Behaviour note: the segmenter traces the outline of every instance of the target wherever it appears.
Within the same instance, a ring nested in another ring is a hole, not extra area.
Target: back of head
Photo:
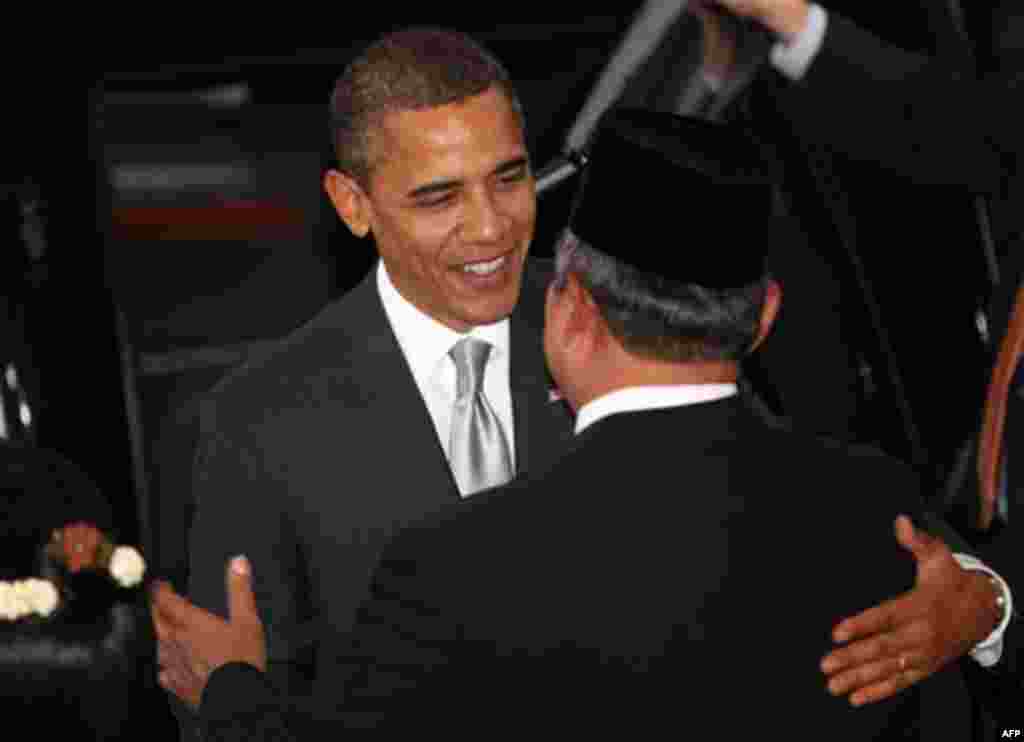
[[[141,583],[141,560],[135,550],[116,546],[108,529],[109,513],[97,491],[81,471],[58,456],[38,449],[0,447],[0,493],[6,536],[0,549],[0,702],[9,723],[22,722],[35,733],[74,732],[76,738],[119,739],[139,716],[139,690],[156,677],[155,640]]]
[[[348,65],[336,83],[330,101],[330,116],[332,136],[340,169],[365,185],[372,169],[372,138],[384,115],[390,112],[438,107],[464,100],[496,87],[506,93],[518,112],[520,107],[506,70],[494,56],[471,38],[458,32],[431,28],[412,28],[389,34],[370,45]]]
[[[754,141],[736,126],[645,110],[619,109],[606,115],[597,129],[570,222],[556,252],[559,278],[570,272],[577,274],[597,303],[612,334],[634,355],[668,362],[737,361],[748,352],[758,335],[768,279],[764,261],[766,247],[780,227],[774,211],[774,183]]]

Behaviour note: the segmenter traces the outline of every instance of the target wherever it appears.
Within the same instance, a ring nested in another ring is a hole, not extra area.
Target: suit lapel
[[[572,424],[570,412],[564,402],[549,400],[554,387],[547,369],[543,351],[543,293],[542,284],[547,283],[528,265],[521,297],[510,324],[511,359],[510,368],[510,386],[514,416],[517,475],[545,468],[563,455],[572,437]]]
[[[352,347],[357,350],[351,362],[362,370],[347,376],[359,385],[359,392],[367,402],[366,408],[372,411],[366,423],[396,454],[397,470],[390,473],[386,479],[399,479],[408,483],[410,492],[421,499],[426,491],[437,492],[439,500],[457,499],[459,494],[434,425],[383,308],[376,285],[376,272],[372,272],[353,292],[345,303],[345,315],[365,318],[358,328],[363,334],[361,338],[352,338]]]
[[[398,453],[401,464],[394,476],[407,483],[421,498],[428,482],[441,499],[461,499],[431,418],[383,308],[376,285],[376,272],[372,272],[337,305],[329,323],[348,333],[352,367],[361,369],[358,373],[345,372],[345,377],[358,386],[358,393],[372,412],[366,423],[369,432],[387,441],[388,448]],[[543,355],[543,290],[546,286],[547,272],[536,268],[537,261],[529,261],[524,279],[522,295],[510,323],[510,389],[513,411],[517,474],[545,467],[562,456],[572,437],[571,416],[564,402],[550,402],[550,393],[553,388]],[[363,318],[353,329],[352,317]]]

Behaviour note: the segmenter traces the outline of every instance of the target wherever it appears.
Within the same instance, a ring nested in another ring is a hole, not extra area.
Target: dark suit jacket
[[[1022,86],[1007,75],[981,84],[958,71],[946,60],[934,60],[887,45],[831,11],[824,47],[800,83],[769,91],[773,108],[782,110],[783,128],[815,159],[827,164],[818,192],[838,191],[830,200],[843,203],[836,224],[853,245],[880,311],[882,331],[888,336],[912,416],[930,463],[944,476],[956,451],[974,428],[987,377],[988,354],[976,331],[976,313],[988,285],[973,200],[965,189],[990,196],[994,242],[1005,256],[1020,240],[1024,226],[1019,205],[1024,194],[1024,182],[1019,177],[1022,147],[1018,133],[1024,123]],[[946,286],[941,299],[929,307],[930,322],[920,323],[919,299],[912,286]],[[909,16],[942,2],[932,1],[884,6],[886,15]],[[885,364],[868,353],[878,387],[884,393],[891,385]],[[957,349],[940,364],[933,363],[931,349],[953,343]],[[844,298],[845,320],[856,317],[856,290]],[[961,390],[954,398],[935,391],[949,386]]]
[[[993,356],[1004,336],[1014,296],[1024,276],[1024,131],[1024,65],[1003,69],[998,75],[979,80],[956,74],[941,63],[888,45],[837,14],[831,12],[824,45],[802,81],[780,92],[780,104],[798,135],[812,139],[849,158],[876,163],[920,184],[919,195],[928,199],[930,186],[957,186],[989,197],[993,237],[1000,257],[1001,281],[994,294],[989,315]],[[1024,450],[1021,418],[1019,393],[1010,399],[1006,432],[1010,471],[1010,523],[1016,523],[1024,512]],[[1017,528],[1004,530],[995,542],[979,549],[980,555],[1022,592],[1024,564]],[[1024,680],[1024,655],[1019,618],[1007,631],[1007,650],[995,676],[1008,684],[998,694],[1014,699],[1005,708],[1016,709]],[[947,245],[907,246],[909,259],[926,258],[919,250],[946,250]],[[928,285],[926,303],[944,302],[945,289]],[[973,502],[977,491],[969,486],[961,494],[961,501]],[[964,482],[973,484],[975,461],[970,461]],[[957,353],[957,348],[935,351]]]
[[[894,460],[770,427],[738,398],[692,406],[611,416],[588,428],[556,468],[455,506],[403,532],[386,551],[349,646],[339,652],[334,693],[313,711],[285,708],[254,669],[238,664],[214,672],[201,709],[211,739],[320,737],[329,721],[348,727],[372,725],[395,731],[571,732],[575,739],[599,732],[645,738],[665,730],[736,739],[756,730],[785,729],[787,738],[881,739],[911,737],[918,717],[916,689],[883,703],[855,710],[827,693],[817,664],[830,647],[830,629],[837,620],[910,587],[915,566],[891,536],[894,516],[919,508],[916,478]],[[966,728],[946,719],[951,740]]]
[[[1024,65],[980,80],[959,73],[941,62],[888,45],[836,13],[831,13],[823,47],[800,82],[781,92],[785,111],[800,137],[816,140],[848,158],[878,164],[921,185],[958,187],[991,197],[993,238],[1011,273],[1019,263],[1013,256],[1024,243],[1024,212],[1020,207],[1024,194],[1024,137]]]
[[[202,414],[203,431],[195,472],[196,515],[191,536],[190,596],[199,606],[225,613],[224,566],[232,555],[245,553],[254,565],[257,603],[267,624],[272,671],[285,687],[310,673],[294,665],[309,660],[308,648],[324,633],[344,632],[350,627],[380,550],[396,528],[411,524],[460,498],[434,427],[382,308],[373,270],[362,283],[284,341],[272,354],[232,375],[213,392]],[[520,473],[557,457],[571,428],[564,404],[549,402],[549,385],[541,344],[543,297],[547,274],[535,261],[525,273],[520,304],[511,318],[511,377],[517,465]]]

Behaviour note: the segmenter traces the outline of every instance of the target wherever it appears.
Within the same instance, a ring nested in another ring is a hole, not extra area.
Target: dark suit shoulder
[[[225,377],[209,395],[209,402],[216,406],[218,417],[229,416],[233,419],[254,421],[292,409],[316,406],[332,391],[335,398],[347,398],[368,379],[362,364],[377,353],[394,350],[397,346],[381,304],[371,275],[348,294],[326,306],[312,318],[261,354],[253,357]]]
[[[227,416],[241,420],[274,416],[285,410],[317,406],[325,399],[344,399],[350,407],[373,401],[376,376],[367,368],[378,368],[383,358],[388,362],[400,359],[400,350],[380,300],[376,285],[376,272],[372,270],[363,281],[343,297],[329,304],[303,325],[226,376],[209,395],[209,401],[216,405],[218,417]],[[530,259],[524,271],[521,297],[512,319],[540,333],[543,327],[544,292],[552,272],[552,262],[545,259]]]
[[[919,476],[910,466],[872,446],[852,444],[825,436],[804,433],[794,430],[767,428],[761,437],[760,449],[751,455],[771,466],[764,475],[781,485],[799,486],[802,492],[817,486],[818,496],[790,502],[794,507],[813,512],[834,513],[837,508],[849,504],[850,518],[866,521],[884,514],[904,513],[916,517],[923,509],[922,484]]]

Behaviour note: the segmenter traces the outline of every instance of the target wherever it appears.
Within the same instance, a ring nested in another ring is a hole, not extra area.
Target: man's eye
[[[529,170],[525,166],[501,174],[499,178],[502,183],[514,183],[519,182],[525,179]]]
[[[441,193],[422,198],[417,201],[417,206],[427,208],[441,206],[451,203],[454,199],[454,193]]]

